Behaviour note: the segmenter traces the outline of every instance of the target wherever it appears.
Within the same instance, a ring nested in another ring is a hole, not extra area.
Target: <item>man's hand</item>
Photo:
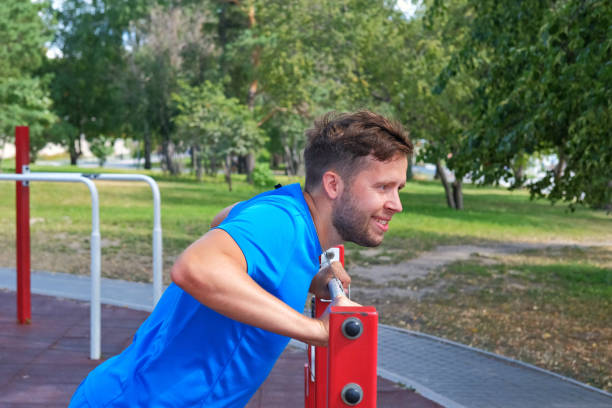
[[[319,318],[315,319],[320,325],[321,337],[320,335],[321,340],[309,342],[313,345],[318,346],[327,347],[329,340],[329,330],[330,308],[333,306],[362,306],[357,303],[352,301],[345,296],[339,296],[334,299]]]
[[[330,293],[327,285],[330,280],[335,277],[341,281],[344,289],[348,289],[351,279],[350,277],[340,262],[334,261],[327,267],[320,270],[311,281],[309,292],[321,299],[330,299]]]

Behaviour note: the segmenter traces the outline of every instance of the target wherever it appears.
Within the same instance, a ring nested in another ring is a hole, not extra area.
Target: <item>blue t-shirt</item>
[[[268,375],[274,364],[288,343],[288,338],[230,319],[203,305],[173,283],[167,289],[152,313],[135,334],[132,344],[118,356],[110,359],[91,372],[82,385],[89,403],[95,407],[244,407]],[[264,193],[247,201],[237,204],[219,227],[233,238],[245,256],[249,275],[263,288],[301,313],[304,307],[310,282],[318,270],[318,256],[322,253],[314,223],[298,183]]]

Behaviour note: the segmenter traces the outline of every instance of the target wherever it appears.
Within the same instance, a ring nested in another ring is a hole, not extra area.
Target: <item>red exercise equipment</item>
[[[305,367],[305,408],[341,408],[346,407],[375,408],[377,389],[377,339],[378,317],[376,309],[370,306],[352,307],[343,307],[333,306],[330,310],[330,335],[328,347],[318,347],[308,346],[307,353],[308,361]],[[322,267],[336,259],[344,265],[344,246],[328,250],[321,260]],[[319,317],[329,305],[330,300],[313,299],[314,317]],[[335,293],[342,291],[341,284],[332,280],[330,290],[333,299]]]

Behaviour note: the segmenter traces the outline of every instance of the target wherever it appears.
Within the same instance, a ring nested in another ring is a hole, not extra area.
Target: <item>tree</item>
[[[382,5],[359,26],[358,34],[349,34],[356,38],[356,50],[350,50],[350,55],[356,55],[359,64],[354,71],[359,73],[357,84],[362,84],[360,88],[353,86],[352,94],[358,95],[363,104],[397,118],[410,129],[412,139],[418,142],[420,154],[417,159],[436,164],[441,182],[445,190],[447,203],[450,208],[459,209],[463,208],[462,181],[465,174],[455,163],[464,142],[463,131],[472,118],[470,110],[471,91],[476,85],[471,75],[463,73],[453,78],[442,94],[435,92],[436,78],[450,60],[453,49],[462,44],[469,18],[464,2],[454,2],[444,18],[438,18],[435,25],[428,23],[421,12],[410,18],[392,9],[386,8]],[[454,174],[454,181],[446,177],[446,166]]]
[[[419,159],[435,164],[436,172],[444,189],[448,207],[459,210],[463,209],[463,199],[462,182],[468,172],[463,165],[463,153],[467,139],[464,133],[474,118],[472,107],[473,103],[473,92],[477,84],[478,70],[458,72],[443,88],[437,87],[436,78],[450,61],[454,50],[464,45],[467,29],[472,19],[470,10],[463,1],[458,1],[450,5],[447,14],[436,19],[436,25],[423,16],[411,23],[417,26],[419,34],[412,38],[418,39],[414,49],[417,54],[412,61],[409,77],[418,78],[412,92],[406,92],[413,98],[412,119],[408,121],[415,130],[414,135],[425,140]],[[448,179],[446,169],[450,170],[453,180]]]
[[[41,17],[41,13],[47,5],[43,2],[36,3],[28,1],[8,0],[0,3],[0,36],[3,40],[3,45],[0,49],[0,150],[3,150],[5,143],[13,139],[15,126],[26,125],[30,126],[31,152],[34,160],[37,151],[44,146],[45,141],[42,136],[45,130],[54,121],[54,116],[51,111],[51,101],[47,87],[49,77],[39,77],[37,71],[45,59],[45,43],[49,38],[49,32],[45,22]]]
[[[369,51],[386,47],[385,31],[394,23],[388,19],[394,14],[392,4],[382,1],[332,0],[298,1],[289,2],[276,0],[255,2],[258,23],[248,28],[228,47],[231,55],[237,60],[247,55],[257,54],[257,64],[249,65],[248,77],[257,79],[255,114],[261,124],[275,137],[279,138],[280,154],[284,157],[287,169],[291,172],[299,170],[304,143],[303,128],[315,117],[328,110],[353,110],[367,106],[374,108],[385,104],[372,96],[374,88],[370,80],[376,78],[364,63],[367,58],[379,65],[386,63],[365,54]]]
[[[221,86],[206,81],[200,87],[193,87],[182,82],[181,91],[173,96],[180,113],[176,119],[177,126],[182,140],[188,142],[197,153],[193,156],[199,162],[205,159],[222,162],[225,170],[225,177],[229,190],[232,191],[232,180],[231,176],[234,157],[243,155],[262,146],[263,142],[263,135],[248,106],[240,103],[236,98],[227,98]]]
[[[460,71],[481,71],[474,94],[476,121],[466,130],[467,144],[462,156],[463,169],[472,173],[472,177],[492,184],[506,179],[514,188],[526,184],[533,197],[547,197],[553,202],[560,200],[568,202],[572,210],[576,204],[587,204],[595,207],[610,206],[612,202],[612,141],[610,123],[612,116],[612,67],[612,5],[607,1],[551,0],[538,2],[482,1],[468,0],[467,4],[474,14],[466,44],[456,51],[440,78],[441,88]],[[526,181],[514,165],[522,156],[553,151],[558,155],[558,165],[538,181]],[[444,5],[438,0],[432,9],[436,13],[444,13]]]
[[[56,130],[50,134],[55,137],[54,141],[68,147],[71,162],[74,166],[82,152],[80,142],[82,134],[91,140],[101,134],[115,136],[121,134],[123,113],[126,107],[122,102],[120,84],[116,79],[121,77],[124,69],[124,36],[131,20],[136,18],[146,10],[144,0],[94,0],[87,2],[76,0],[64,0],[55,14],[58,21],[54,43],[62,51],[59,57],[50,61],[47,70],[54,74],[51,86],[55,109],[62,123],[70,125],[76,132],[62,133]],[[58,129],[67,129],[64,124]]]
[[[181,77],[194,85],[201,83],[211,69],[215,69],[215,60],[218,53],[213,37],[203,29],[215,20],[205,5],[181,5],[180,3],[167,6],[157,5],[152,8],[147,16],[132,23],[129,45],[131,51],[128,56],[128,68],[123,86],[123,93],[129,107],[129,115],[124,120],[131,132],[142,137],[145,147],[145,167],[150,165],[150,156],[153,135],[161,139],[163,166],[172,174],[178,174],[180,170],[174,156],[176,147],[173,138],[174,130],[174,118],[178,114],[173,107],[172,94],[179,91],[178,81]]]

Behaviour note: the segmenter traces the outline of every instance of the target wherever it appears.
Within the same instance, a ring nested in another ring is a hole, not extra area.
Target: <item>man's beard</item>
[[[336,230],[344,241],[352,242],[358,245],[366,247],[374,247],[378,246],[382,243],[382,239],[369,234],[368,231],[370,216],[359,209],[349,189],[346,189],[338,200],[337,204],[332,208],[332,223]]]

